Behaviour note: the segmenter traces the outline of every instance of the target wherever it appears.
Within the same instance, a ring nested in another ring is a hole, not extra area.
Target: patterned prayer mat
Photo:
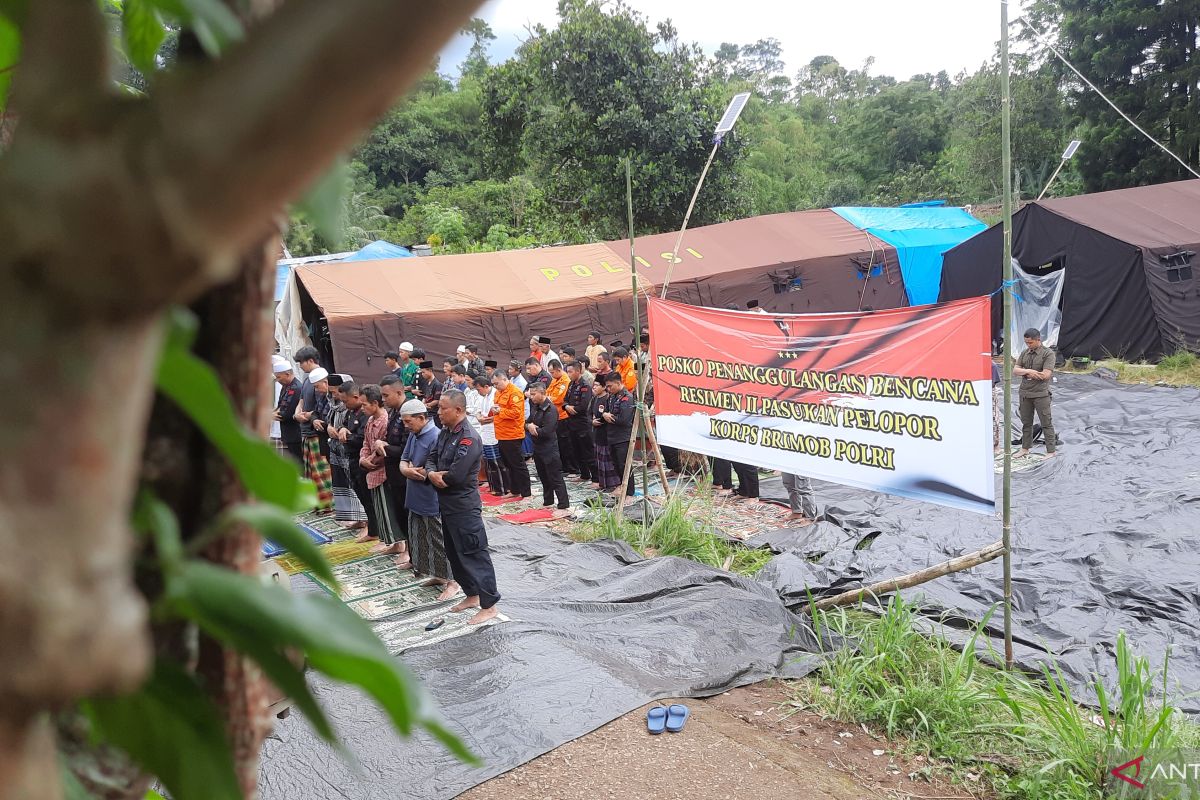
[[[461,595],[452,600],[439,602],[437,598],[442,589],[438,586],[423,586],[424,579],[418,579],[417,583],[382,594],[349,602],[348,606],[360,616],[369,621],[374,621],[435,606],[448,607],[461,599]]]
[[[319,548],[329,563],[333,565],[338,565],[362,559],[370,554],[370,549],[374,543],[355,543],[352,536],[348,541],[340,541],[336,540]],[[305,571],[309,568],[289,553],[275,558],[276,563],[289,574],[297,574]]]
[[[333,573],[339,584],[360,579],[396,569],[395,556],[391,555],[377,555],[368,558],[343,564],[332,569]]]
[[[409,570],[393,569],[341,582],[338,595],[344,602],[349,602],[419,585],[427,579],[417,577]]]
[[[1034,468],[1046,460],[1046,455],[1031,452],[1028,456],[1020,457],[1014,455],[1012,458],[1012,472],[1023,472]],[[1000,455],[995,458],[995,474],[1003,474],[1003,455]]]
[[[486,622],[476,626],[467,625],[467,620],[475,613],[474,609],[454,614],[446,613],[453,600],[435,607],[407,615],[401,619],[381,623],[375,626],[375,631],[391,654],[397,655],[411,649],[426,646],[467,634],[485,628],[512,620],[502,614]],[[445,618],[444,624],[433,631],[426,631],[425,626],[430,622],[440,618]]]

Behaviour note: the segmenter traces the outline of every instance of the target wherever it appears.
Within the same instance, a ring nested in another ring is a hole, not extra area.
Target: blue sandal
[[[665,725],[665,729],[670,732],[676,733],[682,730],[690,714],[688,707],[680,704],[672,704],[667,710],[667,716]]]
[[[668,713],[666,708],[660,706],[656,706],[649,709],[647,713],[647,725],[649,733],[653,735],[660,734],[664,731],[666,725]]]

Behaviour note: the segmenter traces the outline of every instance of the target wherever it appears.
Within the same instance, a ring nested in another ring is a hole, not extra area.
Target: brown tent
[[[526,355],[530,335],[549,335],[553,346],[569,342],[581,347],[589,330],[628,341],[632,314],[628,241],[488,253],[299,266],[295,271],[300,317],[326,362],[336,365],[336,370],[373,379],[384,370],[381,355],[407,339],[435,360],[449,356],[461,343],[478,343],[481,354],[500,361]],[[764,308],[788,313],[899,307],[907,304],[895,250],[829,211],[819,210],[765,216],[693,229],[686,233],[672,277],[668,297],[697,305],[744,307],[752,299]],[[636,241],[639,274],[646,292],[663,284],[676,233],[646,236]]]
[[[1200,179],[1034,202],[1022,208],[1013,217],[1013,257],[1027,274],[1042,276],[1062,272],[1061,324],[1056,345],[1063,355],[1101,358],[1116,355],[1132,360],[1157,357],[1180,348],[1200,349],[1200,284],[1193,276],[1193,263],[1200,248]],[[1001,284],[1002,229],[997,225],[945,253],[940,299],[944,301],[993,293]],[[993,325],[997,335],[1001,329],[1002,296],[994,294]]]

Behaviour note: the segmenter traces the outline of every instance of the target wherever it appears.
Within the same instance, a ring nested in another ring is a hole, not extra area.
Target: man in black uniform
[[[599,416],[604,424],[605,434],[613,465],[619,479],[624,476],[632,430],[636,400],[625,388],[622,377],[618,371],[614,370],[605,375],[606,394],[603,398],[604,409]],[[631,469],[625,490],[628,496],[632,496],[634,491],[634,475]],[[623,490],[618,486],[618,493]]]
[[[384,457],[388,485],[397,527],[398,540],[389,546],[377,545],[375,552],[403,555],[407,554],[408,520],[406,501],[407,478],[402,474],[400,466],[408,435],[408,431],[403,422],[400,408],[406,400],[405,385],[399,376],[385,375],[380,381],[381,391],[388,415],[386,442],[377,442],[377,452]],[[407,569],[408,564],[401,560],[396,566]]]
[[[1031,328],[1024,332],[1024,338],[1027,348],[1021,353],[1013,370],[1013,374],[1022,378],[1019,390],[1019,414],[1022,425],[1022,445],[1018,457],[1028,455],[1032,444],[1033,434],[1033,417],[1036,410],[1044,435],[1047,459],[1056,456],[1057,437],[1053,424],[1051,408],[1051,380],[1055,363],[1054,352],[1042,344],[1041,332],[1037,329]]]
[[[280,440],[297,462],[302,463],[302,448],[301,425],[294,417],[300,399],[302,383],[295,375],[291,363],[277,356],[274,362],[275,379],[280,385],[278,403],[273,416],[280,426]]]
[[[566,420],[560,420],[560,425],[565,425],[573,443],[579,466],[580,479],[585,482],[598,480],[599,476],[597,470],[592,435],[591,416],[592,392],[590,387],[583,379],[583,365],[576,361],[565,366],[570,380],[564,402],[564,409],[568,415]]]
[[[497,616],[500,597],[481,512],[482,505],[478,489],[478,475],[482,453],[482,443],[467,421],[466,397],[456,389],[441,394],[438,411],[443,426],[424,466],[427,478],[437,490],[445,547],[453,575],[467,597],[449,610],[453,613],[473,608],[481,609],[466,624],[477,625]]]
[[[547,398],[545,385],[534,382],[526,388],[531,410],[527,419],[526,429],[533,440],[533,457],[537,474],[543,490],[543,506],[552,506],[557,495],[558,504],[556,516],[564,516],[570,505],[569,498],[563,475],[561,457],[558,447],[558,408]]]

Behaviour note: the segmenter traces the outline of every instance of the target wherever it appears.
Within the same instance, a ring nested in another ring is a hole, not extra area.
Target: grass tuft
[[[909,749],[939,760],[948,774],[983,779],[999,797],[1095,800],[1102,797],[1108,757],[1113,748],[1187,747],[1200,740],[1200,728],[1161,700],[1166,690],[1166,669],[1152,671],[1147,659],[1134,655],[1122,632],[1117,641],[1118,685],[1108,688],[1096,677],[1091,685],[1099,698],[1099,712],[1080,707],[1056,663],[1045,666],[1039,679],[995,669],[979,660],[976,648],[986,619],[975,628],[960,651],[943,638],[921,634],[914,608],[893,595],[882,615],[871,615],[858,610],[834,609],[814,614],[817,625],[859,644],[833,652],[817,678],[797,683],[797,700],[803,705],[846,721],[868,724],[891,737],[906,740]]]
[[[749,548],[729,541],[719,533],[714,522],[715,515],[712,494],[702,486],[693,494],[677,491],[669,498],[649,527],[643,527],[640,523],[617,517],[613,509],[598,509],[592,517],[574,526],[571,533],[572,538],[581,541],[612,539],[625,541],[645,556],[677,556],[744,575],[753,575],[771,559],[772,553],[766,549]]]

